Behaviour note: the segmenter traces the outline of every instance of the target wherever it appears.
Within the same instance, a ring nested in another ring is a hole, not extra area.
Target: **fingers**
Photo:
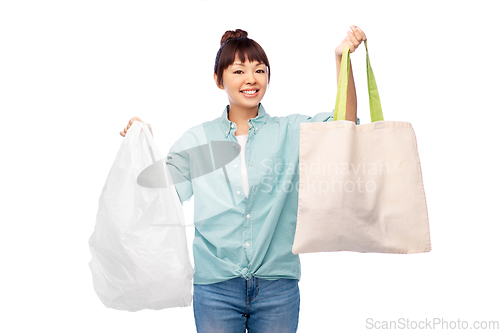
[[[348,31],[348,37],[349,37],[348,41],[349,45],[353,45],[354,48],[356,48],[360,45],[361,41],[357,39],[355,35],[352,32]],[[353,51],[351,47],[351,52]]]
[[[120,132],[120,135],[124,137],[125,137],[126,134],[129,127],[125,127],[127,128],[124,128],[124,130]]]
[[[350,27],[352,31],[353,32],[349,31],[347,32],[348,36],[347,39],[348,45],[349,43],[351,53],[355,51],[357,47],[361,44],[362,41],[366,40],[366,36],[363,31],[359,28],[353,25]]]
[[[353,43],[349,38],[348,41],[347,41],[349,45],[350,52],[352,53],[354,52],[356,48]]]
[[[134,121],[139,121],[144,122],[138,117],[132,117],[134,118],[130,119],[129,124],[130,127]]]
[[[134,117],[130,119],[128,124],[127,127],[125,127],[123,131],[120,132],[120,135],[124,137],[125,137],[126,134],[129,128],[130,128],[134,121],[140,121],[144,123],[141,119],[137,117]]]
[[[349,49],[352,54],[356,49],[362,42],[366,40],[366,36],[364,32],[358,27],[354,25],[350,27],[352,31],[348,31],[346,36],[339,46],[335,49],[335,53],[337,57],[343,56],[342,55],[343,50],[345,50],[346,46],[349,46]]]
[[[356,38],[359,42],[366,40],[366,36],[362,30],[358,27],[354,25],[353,25],[349,28],[351,28],[352,32]]]

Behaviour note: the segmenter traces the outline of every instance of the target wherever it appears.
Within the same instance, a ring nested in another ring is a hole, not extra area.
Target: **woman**
[[[220,117],[190,128],[170,149],[167,161],[181,204],[196,193],[194,212],[195,234],[193,242],[194,272],[193,311],[198,332],[266,332],[297,332],[300,298],[298,283],[301,274],[299,256],[291,253],[296,225],[298,197],[298,155],[300,122],[332,121],[333,112],[320,113],[313,116],[294,114],[284,117],[271,117],[260,103],[266,92],[270,77],[270,67],[266,54],[259,44],[248,38],[245,31],[239,29],[224,33],[215,61],[214,78],[216,85],[228,95],[229,103]],[[343,50],[348,44],[352,53],[366,37],[362,30],[352,25],[351,30],[335,51],[338,77]],[[351,67],[349,76],[346,120],[357,121],[355,86]],[[124,136],[134,121],[141,120],[135,116],[120,134]]]

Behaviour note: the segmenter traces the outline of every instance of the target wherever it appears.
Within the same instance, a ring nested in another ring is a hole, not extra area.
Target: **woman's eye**
[[[257,72],[261,73],[265,73],[265,71],[260,69],[261,70],[257,70]]]
[[[244,73],[240,70],[238,70],[233,73],[237,74]]]

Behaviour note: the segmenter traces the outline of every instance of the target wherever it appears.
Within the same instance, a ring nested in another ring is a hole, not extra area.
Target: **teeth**
[[[256,90],[246,90],[248,91],[243,91],[243,93],[251,95],[256,93]]]

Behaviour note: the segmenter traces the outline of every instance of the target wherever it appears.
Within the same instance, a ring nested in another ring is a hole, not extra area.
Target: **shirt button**
[[[258,129],[256,126],[255,130],[257,131]]]
[[[247,218],[250,218],[250,214],[247,214]]]
[[[231,128],[234,128],[234,124],[231,124]]]
[[[252,164],[250,164],[250,167],[252,167]]]
[[[255,186],[252,186],[252,190],[254,190]]]
[[[228,134],[228,131],[226,131],[225,134]]]
[[[237,168],[237,164],[236,165],[235,163],[234,168]]]
[[[237,194],[240,194],[240,191],[237,191]]]
[[[246,245],[247,248],[249,245],[249,243],[247,241],[245,245]]]

